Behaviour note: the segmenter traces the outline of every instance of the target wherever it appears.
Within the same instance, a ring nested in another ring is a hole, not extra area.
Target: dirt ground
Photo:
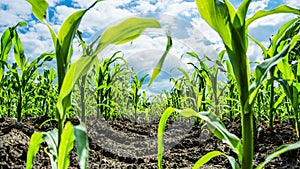
[[[93,169],[104,168],[157,168],[157,132],[158,120],[133,122],[126,120],[121,120],[110,122],[90,117],[88,120],[87,127],[89,135],[89,168]],[[163,168],[191,168],[198,159],[205,154],[213,150],[218,150],[223,151],[230,155],[235,156],[227,146],[217,139],[204,127],[197,126],[185,120],[168,121],[165,136],[165,152],[163,158]],[[30,137],[34,131],[47,131],[52,129],[56,125],[47,123],[41,127],[39,126],[49,118],[45,115],[38,118],[26,117],[22,123],[17,123],[15,119],[9,118],[0,118],[0,169],[10,169],[25,168],[27,152]],[[262,125],[260,127],[259,133],[255,141],[255,166],[262,162],[273,150],[284,143],[292,143],[298,140],[293,127],[287,123],[277,124],[273,132],[271,132]],[[276,168],[285,169],[300,168],[300,150],[295,150],[283,154],[270,162],[265,168]],[[44,142],[35,159],[34,168],[51,168],[50,159],[44,151],[46,145]],[[211,161],[202,168],[231,168],[225,157],[215,157]],[[230,131],[240,137],[240,121],[231,122],[225,121],[224,123]],[[77,157],[74,150],[70,154],[71,164],[70,168],[78,168]],[[75,124],[80,122],[74,119],[71,121]]]

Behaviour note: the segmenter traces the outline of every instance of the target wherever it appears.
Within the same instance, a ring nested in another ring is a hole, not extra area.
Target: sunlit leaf
[[[272,153],[268,156],[267,157],[264,162],[260,164],[257,168],[257,169],[261,169],[269,162],[276,157],[277,157],[282,154],[288,151],[295,150],[295,149],[299,149],[300,147],[300,141],[290,144],[283,145],[278,148]]]
[[[48,4],[46,0],[26,0],[31,4],[33,13],[34,14],[36,18],[38,18],[40,22],[44,22],[44,18],[45,20],[47,16],[47,12]]]
[[[74,142],[75,140],[73,124],[72,126],[71,122],[67,122],[61,136],[61,141],[59,147],[58,164],[58,168],[61,169],[67,169],[69,166],[70,162],[69,155],[73,147]]]
[[[298,9],[293,8],[286,5],[282,5],[270,10],[261,10],[255,13],[251,18],[247,19],[246,24],[248,26],[254,21],[258,19],[269,15],[281,13],[293,13],[297,15],[300,15],[300,10]]]
[[[26,164],[26,169],[31,169],[33,166],[34,158],[36,155],[40,147],[40,144],[44,141],[43,138],[43,133],[38,132],[34,132],[36,133],[33,133],[30,139],[29,147],[28,148]]]
[[[73,126],[74,128],[74,133],[76,141],[75,144],[76,145],[76,149],[78,157],[79,165],[81,169],[83,169],[87,168],[89,155],[89,148],[87,132],[85,127],[81,124],[79,125]]]
[[[237,163],[233,157],[229,156],[226,155],[226,154],[219,151],[212,151],[208,153],[203,156],[194,164],[193,169],[198,169],[208,162],[211,159],[217,156],[223,155],[224,156],[228,158],[231,165],[232,169],[239,169],[239,167]]]

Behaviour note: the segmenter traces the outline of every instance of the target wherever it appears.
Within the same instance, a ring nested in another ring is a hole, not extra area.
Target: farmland
[[[252,2],[248,0],[242,1],[236,10],[229,1],[196,0],[194,4],[203,19],[221,38],[224,49],[217,52],[216,56],[201,55],[194,51],[186,51],[185,56],[189,70],[180,67],[176,68],[180,76],[167,79],[172,86],[157,93],[146,91],[159,79],[171,50],[175,47],[173,33],[164,29],[158,20],[147,17],[132,17],[124,19],[113,25],[108,27],[91,43],[86,43],[85,34],[78,29],[85,15],[97,5],[101,5],[101,0],[97,0],[87,8],[75,11],[64,21],[58,31],[51,24],[48,17],[48,3],[44,0],[27,0],[37,21],[43,24],[51,37],[54,47],[54,51],[47,51],[30,60],[25,54],[19,29],[29,24],[22,21],[6,28],[1,34],[0,73],[0,140],[0,168],[79,168],[199,168],[203,166],[210,168],[232,168],[236,169],[267,168],[300,168],[300,121],[299,117],[300,67],[299,57],[300,51],[300,10],[283,4],[270,10],[256,11],[253,16],[247,16],[247,10]],[[151,68],[151,73],[143,74],[134,69],[121,51],[104,52],[112,45],[133,44],[149,29],[162,31],[165,40],[165,44],[155,66]],[[253,22],[266,16],[281,13],[293,14],[294,18],[286,21],[270,39],[268,48],[258,40],[248,34],[248,28]],[[260,60],[250,64],[247,53],[250,41],[261,49]],[[80,57],[72,61],[75,40],[80,48]],[[98,57],[104,53],[110,56]]]

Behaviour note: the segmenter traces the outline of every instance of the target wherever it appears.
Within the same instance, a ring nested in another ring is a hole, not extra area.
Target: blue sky
[[[99,3],[87,13],[83,19],[79,29],[85,33],[86,42],[88,42],[94,39],[107,27],[115,24],[125,18],[132,16],[149,17],[153,17],[160,21],[164,28],[170,31],[174,42],[174,46],[170,52],[164,67],[163,73],[153,86],[153,91],[157,88],[169,88],[169,77],[177,77],[181,74],[175,68],[182,67],[188,70],[187,62],[192,61],[187,57],[185,57],[185,53],[189,51],[194,51],[201,55],[205,54],[214,59],[223,46],[219,37],[199,16],[194,0],[188,0],[108,0]],[[53,50],[52,40],[46,26],[35,19],[31,12],[31,6],[24,0],[1,0],[0,3],[0,35],[8,26],[12,26],[21,21],[27,22],[28,27],[19,29],[22,42],[25,49],[26,56],[31,58],[36,57],[42,53]],[[127,44],[120,46],[113,46],[105,50],[102,57],[108,56],[116,50],[122,50],[124,56],[137,71],[151,73],[152,69],[163,52],[166,44],[166,38],[163,30],[149,30],[131,45]],[[48,0],[49,6],[49,19],[53,28],[58,32],[61,24],[71,13],[79,9],[86,8],[94,2],[93,0]],[[269,37],[276,32],[281,25],[295,16],[287,14],[280,14],[267,17],[254,22],[249,28],[249,34],[253,36],[262,42],[267,46],[269,42]],[[257,10],[270,9],[282,4],[286,4],[296,8],[300,8],[300,4],[299,0],[253,0],[249,8],[248,16],[253,15]],[[248,54],[250,61],[262,61],[261,51],[256,45],[250,43]],[[81,54],[76,41],[74,45],[75,51],[72,60],[76,60]],[[236,7],[241,3],[241,0],[231,0],[232,4]],[[13,55],[10,55],[9,61],[13,61]],[[179,60],[182,55],[184,55],[183,59]]]

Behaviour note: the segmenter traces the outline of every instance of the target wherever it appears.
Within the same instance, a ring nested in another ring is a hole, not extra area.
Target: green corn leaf
[[[74,128],[74,133],[76,142],[75,143],[77,153],[79,161],[79,165],[81,169],[86,169],[88,164],[89,150],[88,138],[86,128],[81,124],[79,125],[73,126]]]
[[[63,103],[63,99],[68,96],[71,92],[73,88],[73,87],[79,78],[83,75],[90,69],[90,65],[93,65],[93,62],[97,61],[97,60],[96,56],[94,60],[91,60],[91,57],[80,57],[77,61],[72,64],[67,73],[64,79],[62,87],[58,97],[58,101],[57,106],[59,113],[60,119],[64,119],[65,117],[64,111],[63,111],[65,106]]]
[[[67,122],[61,136],[61,140],[59,148],[58,164],[58,168],[61,169],[67,169],[70,163],[69,154],[71,151],[72,150],[75,139],[74,133],[74,129],[72,124],[70,123],[72,122]]]
[[[298,102],[299,98],[298,100],[299,94],[299,89],[298,91],[299,87],[299,84],[295,83],[293,83],[292,90],[293,91],[292,94],[292,104],[294,109],[297,110],[299,106],[299,100]],[[294,119],[298,121],[300,119]],[[298,130],[297,126],[296,129],[297,130]]]
[[[166,57],[170,50],[172,46],[172,40],[170,35],[168,34],[167,33],[168,41],[167,46],[165,51],[164,53],[155,67],[152,73],[152,75],[150,81],[148,85],[148,87],[151,86],[151,85],[157,77],[158,76],[160,72]]]
[[[291,41],[290,49],[288,50],[291,50],[295,48],[296,46],[300,41],[300,34],[298,34],[294,36],[293,37]],[[300,23],[300,21],[298,22]],[[300,24],[298,25],[300,26]]]
[[[161,28],[160,24],[156,20],[148,18],[137,18],[133,17],[127,19],[120,23],[105,30],[105,31],[100,38],[96,49],[94,53],[96,54],[98,53],[108,45],[111,44],[122,44],[131,41],[135,39],[140,35],[143,33],[146,28]]]
[[[248,36],[249,38],[259,46],[262,50],[264,55],[264,59],[265,59],[269,58],[268,54],[268,50],[264,47],[264,45],[253,37],[249,35]]]
[[[265,16],[272,15],[272,14],[285,13],[293,13],[297,15],[300,15],[300,10],[298,9],[293,8],[285,5],[282,5],[278,7],[271,10],[261,10],[255,13],[251,18],[247,19],[246,23],[247,27],[254,21]]]
[[[13,28],[12,33],[13,33],[13,37],[12,41],[13,39],[14,49],[14,55],[16,62],[23,72],[25,65],[26,59],[24,53],[24,49],[18,34],[16,29],[18,25],[22,26],[26,26],[26,23],[24,22],[20,22]]]
[[[267,77],[267,75],[270,69],[282,60],[287,54],[289,50],[289,46],[291,45],[286,45],[284,49],[279,53],[275,56],[271,58],[267,59],[257,66],[255,70],[255,81],[250,87],[249,105],[253,104],[253,100],[254,101],[258,91],[263,82]]]
[[[290,38],[291,35],[289,35],[297,30],[300,25],[298,23],[300,19],[300,18],[296,18],[287,22],[282,26],[281,26],[279,30],[274,36],[272,39],[272,43],[269,50],[269,55],[273,56],[274,55],[275,55],[277,51],[277,47],[279,46],[281,42],[286,40]]]
[[[224,143],[228,144],[231,149],[238,155],[238,156],[240,160],[242,155],[242,151],[241,147],[242,147],[240,139],[236,136],[228,131],[224,125],[217,116],[216,117],[213,113],[205,112],[200,112],[198,113],[192,109],[190,109],[178,110],[170,107],[165,110],[165,111],[162,115],[159,123],[158,130],[158,167],[162,169],[162,160],[164,148],[163,141],[163,136],[165,129],[166,123],[171,114],[175,112],[179,112],[181,116],[188,117],[192,117],[192,116],[201,118],[203,120],[208,124],[209,128],[214,134],[217,138],[221,139]]]
[[[283,103],[283,99],[284,99],[286,95],[283,93],[282,93],[274,105],[274,108],[277,109],[280,104]]]
[[[202,119],[209,124],[208,125],[208,126],[210,130],[214,133],[214,135],[225,143],[229,145],[229,146],[238,156],[242,155],[241,144],[241,142],[239,138],[235,135],[229,132],[226,128],[222,122],[215,114],[207,112],[200,112],[198,113],[192,109],[188,108],[187,109],[181,110],[176,110],[183,116],[188,117],[195,116],[193,117],[198,117]]]
[[[292,90],[288,82],[288,81],[281,79],[276,79],[276,81],[280,83],[281,87],[282,89],[283,87],[283,91],[284,91],[286,96],[291,100],[292,100]]]
[[[300,79],[300,58],[298,58],[297,71],[297,78]],[[0,78],[0,80],[1,80],[1,79]]]
[[[44,22],[44,18],[45,20],[47,16],[47,12],[48,4],[46,0],[27,0],[27,2],[29,2],[31,4],[33,13],[34,14],[36,18],[38,18],[40,22]]]
[[[295,78],[291,68],[288,61],[288,55],[286,55],[282,60],[282,61],[277,64],[277,68],[279,69],[282,74],[282,78],[286,80],[291,81],[295,79],[293,78]]]
[[[235,80],[235,78],[232,68],[232,66],[229,60],[225,60],[226,65],[227,77],[232,80]]]
[[[58,131],[56,128],[52,130],[44,133],[43,138],[46,143],[47,143],[47,147],[48,151],[46,151],[46,152],[50,158],[50,162],[51,162],[52,169],[58,169],[57,162],[58,152],[57,154],[58,146]]]
[[[267,157],[264,162],[260,164],[257,168],[257,169],[261,169],[269,162],[274,158],[279,156],[279,155],[291,150],[299,149],[300,147],[300,141],[290,144],[283,145],[278,148],[272,153],[268,156]]]
[[[228,8],[225,3],[222,2],[218,0],[196,0],[196,4],[199,12],[202,17],[213,29],[219,33],[224,43],[230,48],[232,48],[231,43],[232,38],[231,37],[231,32],[228,25],[229,16],[229,12]]]
[[[29,145],[27,155],[26,165],[26,169],[31,169],[33,166],[34,158],[36,155],[40,147],[40,144],[44,141],[43,138],[43,133],[37,132],[36,132],[32,134]]]
[[[162,115],[160,119],[159,125],[158,128],[158,132],[157,136],[158,142],[158,165],[159,169],[162,169],[162,163],[163,153],[164,149],[163,136],[165,129],[165,128],[167,121],[171,114],[175,112],[175,109],[174,109],[170,107],[166,109]]]
[[[63,107],[64,109],[63,102],[64,98],[68,96],[71,92],[76,81],[90,69],[91,65],[93,65],[94,61],[97,61],[97,57],[98,53],[102,51],[106,47],[111,44],[120,44],[118,43],[132,40],[142,33],[146,28],[159,28],[160,24],[156,20],[147,18],[130,18],[118,24],[107,29],[102,35],[99,40],[98,45],[94,52],[90,57],[82,57],[77,61],[72,64],[71,65],[64,79],[58,99],[57,107],[61,118],[65,116],[63,112]]]
[[[237,163],[233,157],[229,156],[228,157],[225,153],[218,151],[212,151],[208,153],[203,156],[194,164],[193,169],[198,169],[208,162],[211,159],[217,156],[222,155],[228,158],[229,161],[232,167],[232,169],[239,169],[239,167]]]
[[[239,7],[237,11],[237,15],[239,16],[239,20],[241,21],[240,25],[244,25],[244,23],[248,9],[249,6],[251,2],[251,0],[244,0]]]
[[[73,39],[81,21],[84,15],[87,11],[88,10],[81,10],[79,11],[78,11],[69,16],[64,22],[59,31],[57,38],[59,43],[56,45],[60,45],[58,46],[56,46],[56,51],[58,59],[62,59],[64,64],[68,64],[70,60],[70,53],[69,55],[71,48]]]
[[[12,46],[12,41],[13,35],[11,33],[10,28],[7,28],[3,33],[1,37],[0,56],[0,82],[1,80],[3,75],[4,69],[5,64],[8,58],[8,53],[9,53]]]

